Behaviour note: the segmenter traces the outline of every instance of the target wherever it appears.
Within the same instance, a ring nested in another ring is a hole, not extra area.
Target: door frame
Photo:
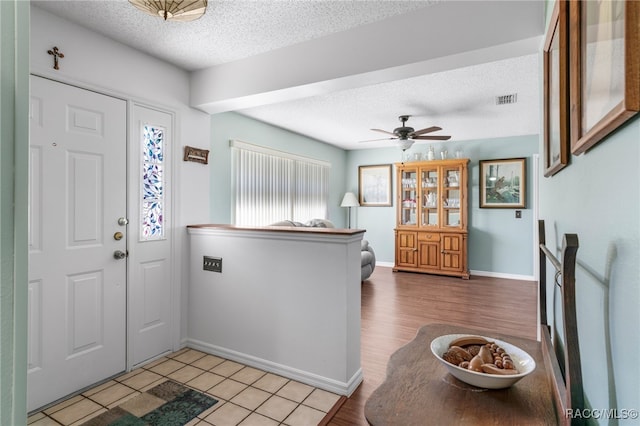
[[[172,162],[170,166],[168,190],[171,194],[170,210],[171,226],[166,230],[170,243],[170,255],[169,266],[172,283],[182,283],[180,273],[181,269],[177,263],[179,258],[176,229],[179,222],[178,218],[179,194],[175,189],[179,187],[176,180],[178,175],[177,170],[179,155],[177,139],[178,129],[178,115],[174,110],[156,105],[158,104],[128,98],[127,105],[127,153],[132,148],[131,144],[139,142],[134,140],[134,136],[137,132],[134,126],[135,106],[154,110],[171,115],[171,125],[170,140],[172,141],[169,153]],[[170,304],[171,308],[170,316],[171,320],[171,349],[167,352],[162,353],[135,365],[133,354],[133,334],[130,329],[131,325],[129,320],[132,316],[131,309],[131,286],[127,286],[127,367],[127,371],[162,357],[168,353],[176,351],[181,348],[180,339],[180,306],[181,286],[173,284],[171,288]],[[137,184],[129,173],[131,169],[131,156],[127,154],[127,191],[136,189],[132,186]],[[127,284],[133,281],[133,269],[128,261],[127,266]],[[127,201],[127,218],[131,221],[133,217],[133,207]],[[127,231],[127,245],[128,249],[132,248],[131,238],[138,238]]]
[[[131,166],[129,152],[132,142],[131,135],[134,105],[154,109],[172,115],[172,131],[171,135],[173,143],[169,153],[173,162],[171,167],[169,189],[172,194],[170,206],[173,221],[167,232],[170,239],[170,262],[169,262],[172,286],[170,303],[171,309],[172,351],[176,351],[181,348],[180,330],[181,306],[180,302],[182,278],[181,274],[182,268],[179,260],[178,245],[176,239],[178,235],[176,231],[180,220],[178,208],[180,195],[176,190],[179,186],[178,159],[180,158],[177,135],[180,133],[178,110],[158,103],[143,100],[118,91],[69,78],[64,76],[30,70],[29,75],[43,78],[85,90],[120,99],[126,102],[127,129],[126,142],[126,163],[127,177],[126,182],[127,200],[132,182],[128,172]],[[130,291],[131,269],[127,259],[126,292],[126,351],[125,356],[127,373],[137,366],[132,365],[132,357],[130,352],[133,345],[131,341],[132,337],[129,329],[130,309]],[[128,231],[125,235],[127,250],[131,246]],[[127,218],[131,220],[131,207],[127,201]],[[160,354],[155,358],[159,358],[166,354]]]

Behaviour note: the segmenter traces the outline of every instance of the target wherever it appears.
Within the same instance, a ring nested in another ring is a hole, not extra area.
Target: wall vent
[[[498,96],[497,95],[495,99],[496,101],[496,105],[500,105],[513,104],[517,102],[517,92],[512,94]]]

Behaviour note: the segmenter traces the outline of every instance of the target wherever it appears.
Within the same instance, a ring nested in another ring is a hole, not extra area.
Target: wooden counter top
[[[296,233],[322,234],[331,235],[339,235],[350,236],[364,233],[367,230],[361,229],[329,228],[315,227],[278,226],[238,226],[226,224],[196,224],[187,226],[188,229],[203,229],[237,231],[277,232]]]

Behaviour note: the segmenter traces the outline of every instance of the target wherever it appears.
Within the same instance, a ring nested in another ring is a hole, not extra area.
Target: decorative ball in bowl
[[[466,383],[477,387],[489,389],[499,389],[508,388],[535,370],[536,365],[534,359],[525,351],[507,342],[485,336],[461,334],[450,334],[435,338],[431,343],[431,350],[434,355],[447,369],[451,375]],[[468,355],[458,349],[464,350]]]

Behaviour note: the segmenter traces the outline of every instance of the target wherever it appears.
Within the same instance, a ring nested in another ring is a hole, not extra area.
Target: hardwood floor
[[[364,381],[340,409],[329,424],[349,426],[368,424],[364,415],[364,405],[370,394],[384,381],[388,359],[393,352],[413,339],[421,326],[430,323],[446,323],[460,325],[535,339],[537,331],[537,283],[532,281],[522,281],[472,276],[470,280],[430,275],[398,272],[394,273],[391,268],[376,267],[373,275],[362,284],[361,359]]]

